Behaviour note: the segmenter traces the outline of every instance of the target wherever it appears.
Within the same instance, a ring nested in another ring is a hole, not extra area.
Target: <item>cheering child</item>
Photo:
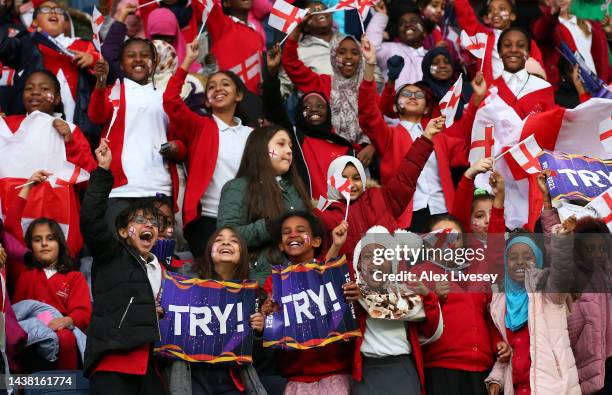
[[[88,124],[85,112],[80,110],[86,107],[84,103],[80,103],[80,97],[88,97],[90,93],[92,68],[100,56],[95,49],[92,42],[65,36],[65,28],[69,24],[68,13],[65,8],[55,1],[49,0],[40,3],[34,10],[34,20],[31,25],[38,31],[33,32],[25,31],[12,38],[5,32],[0,35],[0,61],[3,65],[15,69],[17,75],[29,74],[30,70],[45,68],[58,77],[69,88],[62,91],[61,95],[65,108],[67,121],[77,123],[83,127]],[[18,77],[14,80],[16,97],[20,94],[23,87],[24,80]],[[23,113],[23,108],[16,108],[14,113]],[[52,39],[43,39],[41,35],[48,35]],[[62,47],[65,52],[61,51],[57,44]]]
[[[532,44],[528,32],[519,27],[510,27],[501,33],[497,42],[497,49],[503,63],[503,71],[500,77],[493,81],[493,85],[497,87],[499,96],[511,107],[515,110],[522,120],[532,113],[545,111],[555,108],[553,87],[541,78],[528,72],[526,65],[528,59],[526,55],[530,50]]]
[[[304,393],[314,393],[328,395],[348,395],[350,391],[350,379],[352,343],[344,342],[335,342],[322,347],[296,351],[282,351],[279,355],[279,365],[281,373],[289,380],[285,391],[285,395],[292,395]],[[324,241],[324,231],[318,219],[312,214],[308,212],[290,212],[279,218],[274,227],[272,236],[284,256],[285,264],[290,265],[296,265],[319,262],[318,258],[322,252]],[[348,227],[347,222],[342,222],[332,231],[333,243],[326,255],[327,260],[336,258],[346,239]],[[353,282],[343,284],[344,295],[348,302],[357,300],[359,295],[358,286]],[[272,289],[271,276],[263,288],[271,295]],[[263,310],[265,314],[269,312],[266,306],[271,304],[266,303]]]
[[[32,221],[25,232],[25,244],[29,251],[24,258],[24,263],[8,259],[7,274],[9,284],[13,290],[12,302],[16,303],[23,300],[35,300],[54,306],[64,317],[52,319],[47,326],[56,332],[59,342],[59,351],[55,369],[70,370],[79,370],[79,352],[76,339],[71,329],[77,327],[85,332],[90,322],[92,309],[88,286],[84,276],[74,267],[64,235],[58,223],[49,218],[39,218]],[[37,184],[46,180],[49,173],[38,171],[29,179]],[[14,223],[14,210],[10,210],[6,220],[7,231],[10,231],[10,224]],[[22,189],[30,188],[30,185]],[[19,220],[19,230],[21,225]]]
[[[172,123],[177,125],[174,131],[181,144],[170,143],[173,151],[179,152],[186,146],[189,160],[188,164],[190,171],[187,178],[183,208],[184,235],[194,256],[199,258],[204,252],[205,243],[217,228],[217,218],[219,214],[222,187],[236,176],[247,140],[252,129],[242,124],[241,119],[237,117],[238,106],[246,95],[238,78],[233,72],[221,71],[210,75],[205,86],[206,104],[212,114],[211,116],[201,116],[190,110],[181,97],[181,90],[191,64],[198,58],[198,42],[193,42],[188,45],[185,60],[168,83],[164,96],[164,108]]]
[[[113,153],[113,160],[110,168],[113,174],[114,182],[108,207],[107,220],[111,229],[117,214],[127,207],[136,199],[147,197],[154,197],[159,193],[169,196],[178,196],[177,183],[178,177],[175,166],[169,166],[160,152],[161,146],[168,142],[167,134],[168,120],[163,108],[162,90],[156,89],[151,81],[158,60],[155,48],[149,40],[138,38],[132,38],[123,42],[117,56],[120,60],[120,67],[124,76],[112,88],[106,85],[109,72],[109,64],[103,59],[95,65],[96,87],[92,93],[88,112],[92,121],[103,126],[103,135],[109,138],[109,147]]]
[[[112,159],[111,151],[106,140],[102,139],[100,145],[95,151],[99,167],[92,172],[81,210],[81,228],[97,269],[93,292],[95,300],[85,353],[84,374],[90,378],[90,394],[114,393],[118,395],[139,393],[164,394],[163,386],[156,374],[153,355],[153,343],[160,340],[158,316],[164,313],[158,305],[159,291],[161,287],[162,268],[154,254],[150,252],[158,237],[161,215],[150,199],[135,200],[117,216],[113,233],[104,221],[108,197],[113,187],[113,175],[110,170]]]
[[[369,135],[381,156],[381,178],[383,185],[397,174],[398,168],[418,137],[426,130],[432,110],[431,92],[422,83],[403,85],[398,89],[395,98],[395,107],[400,116],[400,124],[396,126],[387,126],[381,113],[376,106],[369,105],[368,98],[376,97],[376,86],[374,80],[374,60],[376,56],[375,47],[364,37],[363,42],[364,53],[367,59],[366,72],[359,92],[360,102],[359,111],[360,115],[359,120],[365,133]],[[475,93],[469,110],[464,113],[465,119],[453,125],[449,129],[432,140],[435,154],[429,156],[421,177],[418,180],[413,202],[406,204],[403,215],[397,227],[405,228],[410,226],[413,231],[419,232],[430,215],[446,213],[452,205],[454,193],[454,186],[452,181],[450,167],[467,165],[467,140],[466,136],[458,137],[449,135],[454,134],[451,129],[458,129],[461,134],[464,128],[471,130],[475,112],[474,108],[478,106],[486,91],[486,84],[479,74],[472,83]]]
[[[358,152],[357,157],[364,163],[369,163],[374,155],[374,148],[355,121],[358,109],[357,94],[357,88],[363,77],[364,62],[360,44],[353,36],[335,35],[330,42],[330,59],[333,71],[332,75],[318,74],[306,66],[298,56],[298,42],[300,35],[300,29],[295,28],[286,41],[282,59],[283,68],[297,89],[303,92],[321,92],[330,104],[331,110],[331,121],[334,128],[334,132],[351,143]],[[301,24],[308,24],[312,16],[307,16]]]
[[[569,338],[567,320],[572,295],[565,293],[573,279],[572,233],[576,225],[574,217],[554,227],[550,247],[550,268],[544,268],[544,253],[531,234],[522,232],[514,232],[508,241],[504,253],[505,276],[504,281],[504,293],[494,293],[490,311],[493,321],[504,338],[513,349],[511,361],[505,363],[497,361],[486,379],[489,394],[510,393],[523,394],[547,392],[558,394],[581,394],[577,369]]]
[[[246,241],[235,231],[229,227],[221,227],[212,235],[207,244],[204,255],[196,260],[197,276],[202,279],[221,281],[241,282],[249,279],[249,258]],[[189,369],[176,369],[171,370],[169,386],[171,393],[180,393],[186,381],[194,387],[194,392],[213,393],[237,393],[245,389],[250,392],[254,383],[243,379],[254,376],[240,374],[242,370],[253,369],[251,365],[232,367],[225,366],[221,364],[191,363]],[[254,331],[261,333],[263,329],[264,318],[261,312],[256,312],[249,317],[249,323]],[[180,377],[176,372],[191,372],[190,377]],[[173,364],[186,364],[186,361],[173,361]]]
[[[465,0],[456,0],[454,4],[458,24],[467,34],[473,45],[482,45],[482,40],[477,39],[477,34],[485,33],[487,38],[482,59],[476,59],[476,69],[480,68],[484,73],[487,84],[501,76],[504,69],[503,58],[500,53],[499,42],[501,33],[512,26],[517,17],[516,9],[512,0],[493,0],[488,3],[484,17],[483,15],[484,26],[478,19],[469,1]],[[542,55],[534,40],[530,40],[520,56],[528,63],[528,67],[531,72],[537,71],[545,77]]]

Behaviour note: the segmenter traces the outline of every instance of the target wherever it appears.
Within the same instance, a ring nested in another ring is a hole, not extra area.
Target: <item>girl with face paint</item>
[[[508,29],[517,18],[515,7],[510,0],[493,0],[488,3],[483,19],[484,24],[479,21],[469,1],[465,0],[454,1],[455,12],[459,26],[466,32],[471,39],[471,45],[479,45],[484,43],[484,38],[477,42],[476,35],[483,32],[486,36],[486,41],[484,51],[484,65],[482,65],[483,59],[478,59],[469,54],[468,67],[469,74],[473,75],[478,69],[483,71],[488,85],[495,79],[499,78],[504,70],[504,64],[498,46],[499,39],[503,30]],[[530,59],[529,64],[529,70],[543,74],[544,66],[542,55],[535,41],[531,40],[527,52]]]
[[[154,197],[159,193],[168,196],[177,196],[178,186],[172,180],[178,180],[176,165],[180,144],[168,139],[168,117],[163,107],[163,88],[156,87],[154,78],[159,59],[155,46],[150,40],[134,37],[126,40],[126,25],[121,21],[114,21],[105,42],[103,54],[112,61],[102,60],[95,65],[96,86],[92,94],[88,111],[90,119],[95,123],[103,127],[102,136],[109,139],[108,143],[113,155],[111,167],[114,177],[114,185],[110,197],[108,220],[109,224],[113,222],[117,214],[129,204],[129,199],[148,197]],[[114,77],[120,77],[115,83],[111,82]]]
[[[326,179],[326,172],[332,160],[339,156],[346,155],[354,155],[354,150],[351,143],[336,133],[332,124],[332,111],[328,100],[323,93],[313,91],[307,92],[299,99],[295,109],[295,121],[293,125],[287,113],[283,110],[278,74],[281,58],[281,54],[278,47],[267,52],[267,63],[268,73],[264,78],[263,93],[264,107],[266,119],[291,130],[295,129],[295,133],[291,133],[293,145],[293,157],[304,183],[309,189],[310,196],[315,199],[326,194],[327,190]]]
[[[34,136],[41,131],[38,127],[44,127],[45,132],[54,134],[64,142],[66,154],[66,160],[90,172],[97,167],[85,136],[79,127],[62,119],[62,106],[60,94],[60,85],[55,75],[45,69],[35,71],[25,79],[24,89],[21,100],[26,111],[26,115],[13,115],[0,118],[0,127],[12,134],[24,132],[30,136]],[[5,197],[7,202],[10,201],[21,217],[31,185],[20,189],[9,188],[8,193]],[[76,256],[82,247],[82,239],[78,237],[68,237],[68,244],[71,253]],[[73,225],[78,229],[78,207],[71,207],[70,212],[74,219]],[[77,200],[74,187],[70,185],[69,192]],[[43,216],[46,208],[43,204],[38,215]],[[41,191],[35,194],[40,198],[44,195]],[[42,121],[40,113],[45,114]],[[25,195],[20,195],[26,191]]]

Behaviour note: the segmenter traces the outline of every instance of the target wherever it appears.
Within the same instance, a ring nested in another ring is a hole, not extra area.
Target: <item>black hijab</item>
[[[333,143],[345,146],[352,148],[352,144],[347,140],[333,132],[333,128],[331,120],[331,116],[332,114],[329,102],[321,92],[312,91],[303,95],[297,102],[295,110],[295,126],[299,134],[319,139],[331,141]],[[303,113],[303,106],[304,98],[314,93],[324,99],[327,109],[327,119],[322,124],[314,125],[308,123]]]

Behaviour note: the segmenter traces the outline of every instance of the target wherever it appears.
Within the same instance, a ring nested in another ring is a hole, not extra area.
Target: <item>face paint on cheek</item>
[[[53,94],[49,92],[49,93],[46,94],[46,98],[48,102],[53,103],[54,99],[55,98]]]
[[[131,226],[128,231],[128,236],[133,239],[137,238],[135,237],[136,235],[136,231],[134,227],[132,226]]]
[[[525,51],[523,51],[523,56],[526,62],[528,60],[529,56],[529,54]]]
[[[166,230],[166,237],[172,238],[170,237],[172,237],[174,232],[174,228],[172,227],[168,227]]]
[[[434,65],[431,65],[430,68],[430,73],[432,74],[436,74],[438,70],[438,67]]]
[[[417,30],[421,32],[423,32],[423,28],[422,24],[418,23],[416,25]]]
[[[505,10],[501,11],[500,10],[499,14],[502,20],[508,20],[509,18],[509,12]]]
[[[311,242],[310,237],[308,235],[304,235],[303,238],[305,242],[305,245],[310,246]]]
[[[340,57],[336,57],[336,65],[338,66],[342,66],[343,64],[342,58]]]
[[[278,153],[273,149],[268,152],[268,153],[271,159],[273,160],[278,159]]]

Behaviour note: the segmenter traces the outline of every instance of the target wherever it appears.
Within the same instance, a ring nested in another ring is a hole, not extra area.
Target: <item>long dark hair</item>
[[[64,234],[59,225],[55,220],[44,217],[40,217],[31,222],[27,229],[24,237],[27,248],[31,251],[25,255],[25,263],[27,267],[39,269],[44,269],[45,267],[41,262],[37,261],[32,252],[32,240],[34,229],[40,225],[47,225],[55,237],[58,243],[59,249],[57,262],[54,268],[60,273],[66,273],[73,270],[73,263],[70,257],[66,241]]]
[[[236,178],[245,177],[248,185],[244,200],[247,206],[249,220],[253,221],[262,218],[274,219],[280,217],[284,212],[282,192],[276,178],[276,174],[270,160],[268,152],[268,143],[277,132],[287,130],[279,126],[274,124],[254,129],[248,137]],[[295,187],[306,207],[310,209],[310,200],[302,180],[299,175],[294,161],[292,161],[288,171],[283,177]]]
[[[243,124],[247,125],[252,123],[248,115],[248,111],[246,111],[243,104],[247,98],[247,96],[249,93],[247,88],[245,84],[236,73],[228,70],[224,70],[222,71],[218,71],[210,75],[207,80],[204,90],[205,102],[208,103],[207,94],[210,80],[214,76],[218,74],[223,74],[229,78],[234,84],[236,88],[236,94],[243,94],[243,99],[241,102],[237,102],[234,114],[235,117],[240,118]],[[210,114],[212,114],[212,109],[209,110]]]
[[[203,279],[221,280],[219,276],[214,269],[214,264],[211,253],[214,242],[218,235],[224,230],[230,230],[234,235],[237,238],[240,249],[240,259],[234,280],[245,280],[249,279],[249,256],[246,241],[236,230],[228,226],[223,226],[215,231],[208,241],[206,247],[204,255],[196,259],[196,261],[198,276]]]

